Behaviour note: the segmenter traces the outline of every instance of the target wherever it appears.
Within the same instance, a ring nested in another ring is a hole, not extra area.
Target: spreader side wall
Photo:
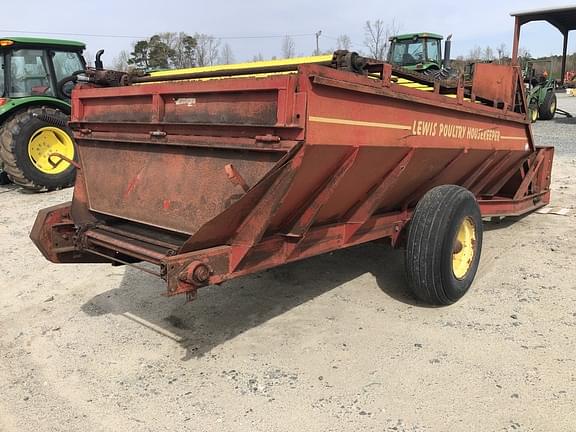
[[[460,111],[456,108],[474,108],[476,104],[466,100],[459,106],[455,99],[439,95],[435,106],[421,99],[418,91],[408,92],[403,88],[382,89],[366,86],[359,86],[354,77],[340,71],[313,71],[303,82],[307,89],[306,141],[303,162],[290,190],[271,223],[270,233],[280,230],[290,218],[308,203],[310,199],[353,151],[357,149],[352,165],[315,218],[315,225],[342,222],[355,206],[362,202],[411,149],[414,154],[394,184],[379,199],[376,212],[401,210],[415,203],[426,191],[439,184],[457,184],[468,188],[478,196],[494,196],[499,192],[498,181],[522,162],[531,152],[529,126],[522,121]],[[398,98],[394,91],[402,92],[403,98]],[[323,80],[316,78],[320,72]],[[501,111],[493,109],[493,114]]]

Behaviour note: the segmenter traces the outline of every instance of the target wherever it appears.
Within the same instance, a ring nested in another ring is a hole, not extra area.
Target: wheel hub
[[[476,251],[476,229],[473,220],[467,216],[462,221],[458,230],[456,238],[453,245],[452,260],[452,270],[455,277],[460,280],[464,278],[468,273],[471,267]]]
[[[28,154],[30,159],[36,168],[43,173],[47,174],[56,175],[66,171],[70,167],[70,163],[57,155],[58,154],[64,156],[68,159],[73,160],[75,155],[73,140],[67,133],[58,127],[47,126],[37,130],[30,139],[28,146]]]

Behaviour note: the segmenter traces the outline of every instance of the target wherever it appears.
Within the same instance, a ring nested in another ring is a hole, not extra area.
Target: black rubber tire
[[[11,183],[7,173],[1,168],[1,161],[0,164],[0,185],[6,185]]]
[[[540,106],[538,112],[539,110],[539,120],[551,120],[554,116],[556,112],[557,104],[557,99],[556,95],[553,91],[549,91],[546,95],[543,102]]]
[[[30,139],[35,132],[42,127],[55,125],[35,117],[34,114],[45,114],[57,120],[61,124],[67,124],[69,117],[57,109],[45,107],[32,107],[12,115],[0,128],[0,157],[4,163],[4,170],[12,181],[24,188],[35,191],[46,190],[55,190],[70,186],[74,183],[76,173],[74,166],[70,165],[68,169],[61,173],[52,175],[41,172],[34,165],[28,155],[28,147]],[[72,131],[67,127],[57,126],[73,138]],[[75,159],[78,153],[75,152]]]
[[[479,263],[482,245],[482,236],[483,230],[480,210],[474,195],[465,188],[454,185],[442,185],[434,188],[427,192],[418,203],[409,226],[406,253],[406,271],[410,289],[417,298],[427,304],[438,306],[451,304],[459,300],[469,289],[474,279]],[[452,260],[454,245],[459,228],[465,218],[469,218],[475,227],[476,235],[475,251],[469,269],[462,279],[456,278],[452,268]]]

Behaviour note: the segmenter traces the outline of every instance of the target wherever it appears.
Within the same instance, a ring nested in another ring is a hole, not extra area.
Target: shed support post
[[[515,24],[513,41],[512,56],[512,65],[517,67],[518,63],[519,65],[518,60],[519,42],[521,25],[519,17],[515,17]]]
[[[563,43],[563,50],[561,68],[561,72],[560,79],[563,84],[564,80],[564,79],[566,71],[566,59],[568,43],[568,37],[569,33],[567,31],[562,35],[564,36]]]

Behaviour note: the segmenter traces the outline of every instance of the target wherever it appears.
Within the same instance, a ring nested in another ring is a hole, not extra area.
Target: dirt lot
[[[201,291],[198,301],[184,305],[184,298],[162,298],[163,283],[136,270],[99,265],[53,265],[45,261],[27,238],[37,210],[70,198],[71,190],[33,196],[10,188],[0,190],[0,241],[3,257],[0,267],[0,431],[267,431],[576,431],[576,250],[576,125],[561,119],[536,125],[538,141],[557,145],[552,204],[572,209],[570,216],[532,214],[513,223],[487,224],[481,267],[472,291],[455,306],[436,309],[418,306],[405,290],[403,255],[380,244],[371,244],[319,257]],[[559,106],[576,112],[576,100],[562,97]]]

